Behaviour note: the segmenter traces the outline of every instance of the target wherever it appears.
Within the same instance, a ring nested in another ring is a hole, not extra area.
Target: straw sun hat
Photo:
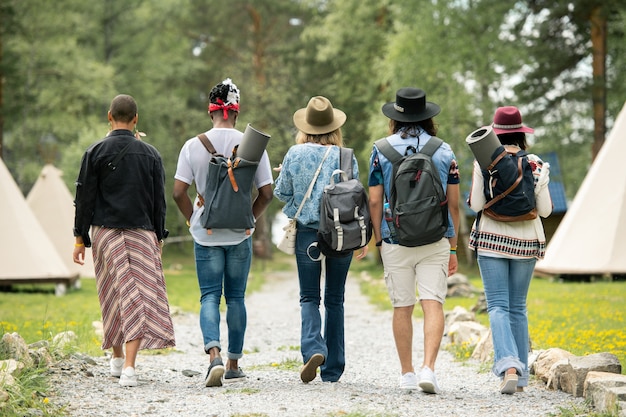
[[[341,127],[346,122],[346,115],[343,111],[334,108],[329,100],[322,96],[315,96],[310,99],[306,108],[298,109],[293,116],[293,121],[296,127],[301,131],[307,134],[314,135],[330,133]]]

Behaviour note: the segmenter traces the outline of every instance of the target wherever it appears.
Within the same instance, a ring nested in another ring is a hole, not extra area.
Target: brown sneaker
[[[516,374],[510,374],[506,373],[504,377],[500,386],[500,392],[503,394],[509,394],[509,395],[513,394],[517,391],[518,375]]]
[[[302,382],[306,383],[310,382],[316,378],[317,372],[317,368],[323,364],[326,358],[321,354],[317,353],[312,355],[310,359],[306,362],[301,369],[300,373],[300,377]]]

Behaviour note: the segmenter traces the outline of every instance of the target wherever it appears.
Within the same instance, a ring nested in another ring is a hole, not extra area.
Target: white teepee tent
[[[626,197],[626,175],[621,170],[623,156],[626,152],[626,103],[617,118],[609,135],[593,163],[567,212],[548,245],[545,258],[536,264],[536,271],[554,274],[626,274]]]
[[[75,264],[72,259],[72,251],[75,240],[72,232],[74,224],[74,210],[73,197],[62,179],[62,171],[47,163],[42,170],[37,180],[27,196],[26,201],[57,250],[59,255],[65,263],[69,271],[76,273],[83,277],[95,277],[95,273],[91,249],[87,248],[85,254],[85,265]]]
[[[77,275],[68,270],[53,244],[26,202],[24,197],[4,163],[0,159],[0,232],[0,284],[33,283],[49,282],[66,285],[75,282]],[[62,291],[57,286],[57,294]]]

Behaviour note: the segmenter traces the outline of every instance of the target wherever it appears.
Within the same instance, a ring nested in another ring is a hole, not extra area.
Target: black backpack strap
[[[133,143],[135,142],[131,141],[118,153],[114,159],[107,164],[107,168],[109,169],[104,171],[103,176],[107,175],[111,172],[116,170],[118,164],[128,151]]]
[[[389,142],[385,137],[381,139],[377,140],[374,144],[377,148],[392,164],[401,159],[404,156],[398,152]]]
[[[439,147],[443,144],[443,140],[435,136],[432,136],[420,151],[420,153],[422,153],[432,157],[433,155]]]
[[[349,148],[340,147],[340,169],[347,174],[349,180],[353,178],[353,156],[354,152],[353,149]]]

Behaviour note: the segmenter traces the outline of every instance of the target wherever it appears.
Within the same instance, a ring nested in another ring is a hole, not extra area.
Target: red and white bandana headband
[[[209,112],[217,111],[222,110],[223,112],[223,117],[226,121],[228,118],[228,111],[231,110],[239,112],[239,105],[238,103],[232,104],[225,104],[222,99],[218,98],[216,103],[210,103],[209,106]]]

